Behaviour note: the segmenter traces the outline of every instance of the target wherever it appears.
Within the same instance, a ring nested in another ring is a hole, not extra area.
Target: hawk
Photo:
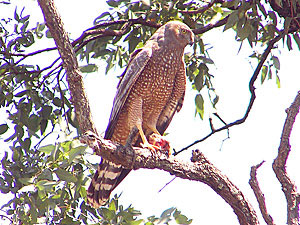
[[[194,40],[194,35],[191,29],[184,23],[177,21],[170,21],[158,29],[142,48],[136,50],[132,53],[127,67],[123,74],[117,87],[117,92],[114,100],[111,114],[104,138],[124,145],[133,128],[137,128],[139,133],[136,136],[133,142],[133,146],[139,146],[140,145],[153,151],[157,150],[157,146],[150,144],[147,139],[152,134],[162,135],[169,125],[175,113],[181,109],[184,98],[186,82],[186,75],[184,59],[183,59],[185,47],[189,44],[193,44]],[[107,160],[102,159],[87,191],[87,197],[88,201],[93,207],[97,208],[106,203],[112,190],[129,174],[130,170]]]

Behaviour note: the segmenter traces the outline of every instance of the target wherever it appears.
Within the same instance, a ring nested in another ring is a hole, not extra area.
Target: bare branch
[[[289,141],[295,119],[299,112],[300,102],[300,91],[291,105],[286,111],[287,113],[287,117],[283,128],[278,154],[272,165],[277,178],[282,185],[282,189],[285,195],[287,202],[287,223],[290,225],[299,225],[299,193],[297,193],[297,188],[293,181],[289,177],[286,170],[286,164],[289,154],[291,150],[290,142]]]
[[[237,125],[241,124],[245,122],[251,110],[254,103],[256,97],[254,84],[260,72],[263,65],[269,54],[273,48],[274,44],[279,41],[282,37],[282,35],[278,35],[273,39],[269,42],[267,47],[263,54],[262,53],[261,59],[254,72],[250,80],[249,84],[249,88],[251,95],[248,106],[244,115],[241,119],[239,119],[220,128],[213,130],[209,134],[202,138],[183,148],[179,151],[178,151],[173,155],[176,155],[201,142],[202,142],[214,134],[214,133],[222,131],[231,127]]]
[[[244,225],[248,224],[250,225],[259,224],[256,213],[248,201],[237,187],[211,163],[207,160],[203,154],[198,150],[193,151],[192,162],[185,162],[175,158],[175,157],[162,154],[157,154],[153,155],[150,150],[136,147],[123,146],[97,136],[91,132],[88,132],[81,137],[81,141],[87,144],[99,155],[105,159],[121,165],[126,168],[139,169],[139,168],[156,169],[160,169],[170,173],[170,174],[180,178],[198,181],[202,182],[208,185],[231,206],[237,216],[240,223]]]
[[[268,214],[265,201],[264,195],[261,190],[257,179],[257,169],[266,161],[262,161],[262,162],[255,166],[253,166],[251,167],[250,178],[249,183],[252,189],[259,204],[259,207],[263,217],[265,221],[268,225],[275,225],[274,221],[273,223],[273,218]]]

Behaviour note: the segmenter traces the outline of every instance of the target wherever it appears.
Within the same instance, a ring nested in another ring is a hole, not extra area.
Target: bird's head
[[[173,44],[182,46],[183,47],[184,47],[189,44],[192,45],[194,42],[194,34],[192,30],[185,24],[179,21],[170,21],[164,25],[165,27],[165,33],[170,41],[174,42]]]

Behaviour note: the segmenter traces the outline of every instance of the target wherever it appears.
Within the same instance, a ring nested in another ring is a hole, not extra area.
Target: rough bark
[[[286,111],[287,113],[287,117],[283,129],[281,137],[280,145],[278,150],[278,154],[276,158],[273,163],[273,169],[275,173],[277,178],[282,186],[282,191],[284,192],[287,202],[287,223],[290,225],[299,225],[299,204],[300,200],[299,197],[299,193],[297,193],[297,187],[288,175],[286,169],[286,165],[289,154],[291,150],[290,141],[290,137],[292,130],[296,117],[299,112],[300,102],[300,93],[299,91],[294,101],[291,105]]]
[[[259,186],[259,184],[257,178],[257,170],[264,162],[263,160],[262,162],[255,166],[253,166],[251,167],[250,178],[249,183],[254,193],[259,205],[260,210],[262,214],[263,218],[268,225],[275,225],[275,224],[271,215],[268,213],[265,201],[264,195]]]
[[[74,51],[69,39],[68,35],[64,29],[63,24],[54,4],[53,0],[38,0],[39,5],[42,10],[46,24],[54,40],[59,52],[65,70],[67,75],[67,80],[69,87],[71,97],[71,101],[75,109],[76,117],[79,124],[79,128],[82,133],[86,132],[87,130],[91,130],[97,134],[92,118],[89,103],[85,91],[82,78]]]
[[[207,160],[203,154],[198,150],[193,151],[193,155],[190,162],[185,162],[181,160],[177,159],[173,156],[169,156],[162,154],[151,154],[150,150],[135,147],[133,148],[123,146],[97,136],[90,132],[83,135],[81,141],[87,144],[99,155],[105,159],[109,160],[121,165],[126,168],[133,169],[147,168],[148,169],[159,169],[181,178],[190,180],[199,181],[208,185],[231,206],[237,216],[241,225],[259,224],[256,213],[251,205],[240,190],[224,175],[211,163]]]

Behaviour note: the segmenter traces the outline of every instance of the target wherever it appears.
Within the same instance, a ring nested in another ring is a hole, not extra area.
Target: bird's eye
[[[182,32],[182,34],[186,34],[187,32],[188,31],[184,29],[180,32]]]

